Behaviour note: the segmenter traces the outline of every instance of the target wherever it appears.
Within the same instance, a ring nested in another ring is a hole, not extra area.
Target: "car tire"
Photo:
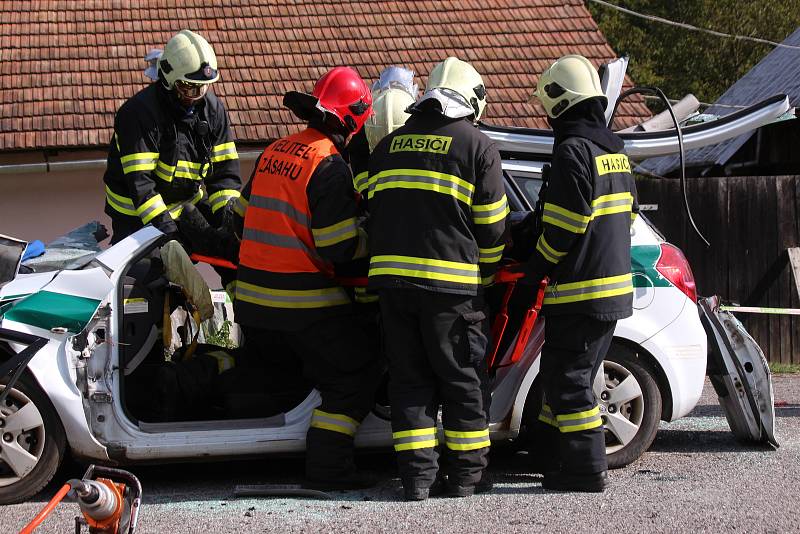
[[[662,401],[659,389],[652,370],[646,363],[639,359],[636,353],[624,345],[613,342],[603,363],[602,372],[598,372],[593,388],[606,426],[606,449],[609,469],[621,468],[635,461],[650,447],[657,433],[662,410]],[[541,406],[539,400],[539,380],[535,380],[528,394],[523,414],[523,429],[517,441],[518,448],[531,451],[537,456],[537,439],[532,430],[535,426]],[[636,386],[633,391],[637,394],[626,402],[615,402],[613,391],[618,388],[626,378],[632,379]],[[613,404],[613,414],[608,414],[609,408]]]
[[[655,376],[649,365],[638,357],[634,351],[620,343],[612,343],[594,384],[594,391],[599,403],[605,427],[608,468],[613,469],[624,467],[641,457],[649,448],[655,438],[658,429],[662,411],[662,400]]]
[[[0,430],[0,505],[14,504],[28,500],[42,490],[51,480],[57,471],[65,455],[66,443],[65,432],[52,404],[42,390],[29,375],[23,374],[13,387],[0,409],[0,416],[3,426]],[[26,408],[25,423],[22,430],[14,428],[9,431],[9,425],[15,424],[13,415],[23,408]],[[23,468],[27,471],[20,477],[11,466],[9,459],[9,452],[14,454],[14,466],[19,470]],[[0,392],[5,389],[6,378],[0,382]],[[33,423],[33,428],[27,428]],[[8,445],[13,443],[13,449]]]

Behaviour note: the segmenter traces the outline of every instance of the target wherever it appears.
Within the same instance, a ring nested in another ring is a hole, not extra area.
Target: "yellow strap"
[[[565,291],[575,289],[600,286],[622,282],[628,280],[632,280],[632,273],[627,273],[625,274],[609,277],[567,283],[559,284],[555,286],[548,287],[548,291]]]
[[[458,431],[444,430],[445,437],[460,438],[470,438],[489,437],[489,429],[482,429],[484,430],[470,431]]]
[[[596,406],[591,409],[585,411],[566,414],[557,415],[556,418],[558,422],[566,421],[584,419],[595,416],[599,415],[599,406]]]
[[[321,228],[312,228],[312,232],[315,244],[315,246],[320,247],[330,246],[358,237],[357,219],[354,216],[332,225]]]
[[[429,427],[431,428],[414,429],[395,432],[394,431],[392,435],[393,439],[396,439],[408,437],[413,437],[427,435],[431,435],[436,433],[436,427]]]
[[[156,194],[141,205],[137,210],[137,214],[139,214],[142,220],[143,224],[146,224],[155,217],[168,210],[160,194]]]
[[[446,447],[452,450],[464,451],[468,451],[482,448],[486,447],[490,447],[491,443],[488,439],[480,442],[472,443],[458,443],[446,442]]]
[[[371,262],[401,262],[422,265],[428,265],[433,266],[466,270],[477,272],[479,271],[479,267],[473,264],[426,258],[406,256],[396,255],[380,255],[371,257]]]
[[[488,204],[474,204],[471,208],[473,212],[486,212],[493,211],[499,208],[508,203],[505,194],[501,199],[495,202]]]
[[[546,240],[544,234],[542,234],[539,239],[537,243],[536,249],[542,254],[545,259],[552,263],[559,263],[567,254],[567,252],[561,252],[556,250],[549,245]]]
[[[432,440],[428,440],[416,442],[403,443],[394,445],[394,451],[399,452],[409,450],[421,449],[426,448],[432,448],[438,446],[438,439],[434,439]]]

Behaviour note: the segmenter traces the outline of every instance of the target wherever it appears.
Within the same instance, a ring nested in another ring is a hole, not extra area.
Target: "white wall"
[[[110,219],[103,213],[104,201],[104,187],[102,179],[104,169],[90,171],[17,174],[0,174],[0,233],[28,240],[38,239],[46,243],[59,236],[92,220],[98,220],[107,226],[110,233]]]

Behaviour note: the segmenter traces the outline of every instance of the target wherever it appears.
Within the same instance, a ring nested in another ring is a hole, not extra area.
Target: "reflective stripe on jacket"
[[[355,184],[367,192],[370,215],[370,260],[369,287],[375,289],[412,285],[433,291],[473,295],[477,294],[481,287],[492,282],[496,267],[502,256],[506,234],[506,219],[509,209],[503,186],[500,155],[493,142],[465,119],[452,120],[434,112],[415,113],[402,127],[385,137],[371,154],[369,174],[366,183],[362,175]]]
[[[116,115],[113,135],[104,179],[106,193],[105,212],[113,218],[123,217],[143,225],[151,223],[167,233],[177,231],[174,219],[181,215],[183,202],[207,203],[209,212],[216,214],[231,200],[239,196],[241,185],[238,155],[224,106],[213,93],[208,93],[202,102],[196,105],[193,113],[187,114],[179,107],[170,93],[156,81],[122,104]]]
[[[543,232],[538,239],[532,261],[540,266],[539,272],[549,273],[550,283],[545,293],[543,313],[548,314],[581,313],[604,320],[616,320],[631,316],[633,292],[630,253],[630,226],[638,209],[635,184],[627,155],[620,153],[609,153],[590,140],[579,137],[571,137],[559,144],[556,149],[543,211],[542,224]]]

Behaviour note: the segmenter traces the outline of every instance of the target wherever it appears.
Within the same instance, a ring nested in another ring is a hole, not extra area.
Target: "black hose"
[[[628,96],[635,94],[645,94],[657,96],[665,105],[668,110],[675,125],[678,138],[680,167],[680,180],[685,212],[694,231],[707,246],[710,247],[710,243],[699,230],[694,220],[689,206],[686,188],[685,154],[682,131],[679,122],[669,101],[661,89],[654,87],[635,87],[620,94],[615,104],[615,106],[608,123],[609,128],[611,127],[618,107],[621,101]]]

